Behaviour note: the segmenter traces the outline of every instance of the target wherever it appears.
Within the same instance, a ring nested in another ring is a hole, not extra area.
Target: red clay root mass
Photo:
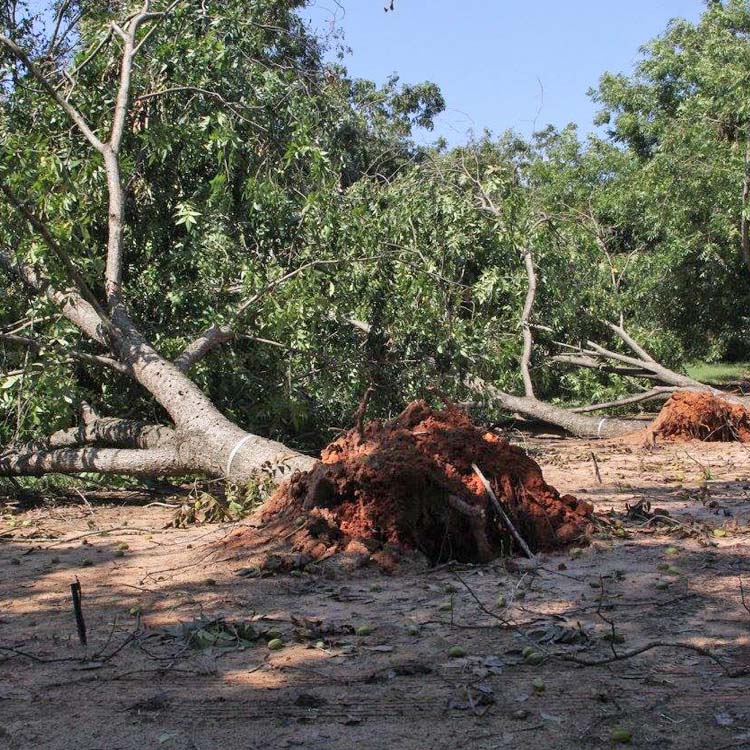
[[[662,409],[652,426],[652,433],[666,439],[681,440],[696,439],[715,442],[750,442],[750,417],[742,404],[726,400],[709,392],[678,391],[671,396]]]
[[[266,540],[283,537],[290,541],[293,550],[319,560],[342,550],[366,552],[377,560],[379,555],[392,555],[394,550],[420,550],[434,563],[447,560],[486,561],[509,552],[513,543],[471,464],[479,466],[518,531],[533,551],[554,549],[582,540],[590,529],[592,506],[569,495],[562,496],[544,481],[540,467],[526,453],[503,438],[472,423],[468,416],[456,409],[436,411],[419,400],[390,422],[371,421],[360,432],[355,428],[324,449],[321,463],[308,473],[294,475],[260,511],[259,518]]]

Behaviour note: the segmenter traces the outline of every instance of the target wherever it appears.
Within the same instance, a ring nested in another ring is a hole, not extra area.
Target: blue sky
[[[385,0],[314,0],[306,14],[315,27],[326,33],[332,21],[343,29],[346,43],[354,51],[345,61],[353,75],[381,82],[396,71],[406,83],[430,79],[440,85],[448,106],[432,133],[418,139],[428,141],[441,134],[452,144],[463,143],[470,128],[479,133],[486,127],[496,133],[511,127],[526,135],[550,122],[560,127],[575,121],[584,133],[591,131],[595,108],[586,94],[604,71],[631,72],[641,45],[662,32],[673,17],[697,20],[704,6],[703,0],[630,0],[626,3],[603,0],[537,0],[533,2],[512,2],[508,0],[395,0],[395,12],[384,13]]]

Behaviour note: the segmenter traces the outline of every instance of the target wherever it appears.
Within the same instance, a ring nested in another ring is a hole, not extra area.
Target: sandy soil
[[[750,455],[747,446],[693,443],[648,450],[640,446],[536,439],[522,443],[543,466],[546,479],[560,490],[589,499],[601,514],[614,510],[622,526],[604,527],[586,550],[542,555],[534,564],[516,560],[483,566],[453,565],[430,570],[413,563],[391,577],[373,569],[245,577],[246,563],[217,550],[232,528],[218,525],[166,530],[172,511],[161,507],[58,505],[2,512],[0,528],[0,747],[96,750],[247,748],[424,748],[603,748],[630,734],[632,748],[750,748],[750,677],[729,677],[726,672],[750,667],[750,613],[740,598],[741,577],[750,603]],[[711,650],[721,665],[695,651],[659,647],[632,658],[585,668],[560,657],[605,660],[654,641],[687,643]],[[81,582],[89,647],[79,645],[69,589],[76,576]],[[676,523],[623,512],[641,500],[668,511]],[[267,649],[271,637],[282,639],[281,651]],[[522,656],[528,646],[545,658],[533,656]],[[603,482],[596,481],[592,450]]]

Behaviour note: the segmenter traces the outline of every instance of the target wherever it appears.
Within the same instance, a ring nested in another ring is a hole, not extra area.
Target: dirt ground
[[[263,577],[218,545],[235,527],[216,525],[166,530],[173,511],[159,506],[60,504],[3,512],[0,528],[0,748],[101,750],[242,748],[328,750],[397,747],[402,748],[607,748],[627,739],[636,748],[750,748],[750,676],[730,677],[727,672],[750,669],[750,610],[742,605],[741,578],[750,607],[750,454],[748,446],[698,443],[660,446],[652,451],[638,445],[537,438],[519,441],[543,467],[546,479],[561,491],[587,499],[609,519],[586,548],[481,566],[447,565],[431,570],[415,562],[389,577],[377,569],[339,570],[329,568]],[[81,584],[89,647],[79,644],[69,587],[77,576]],[[721,663],[695,650],[658,647],[624,660],[618,657],[643,645],[676,642],[708,649]],[[610,662],[582,667],[569,659]],[[268,649],[268,640],[279,638],[281,650]],[[593,451],[602,481],[597,481]]]

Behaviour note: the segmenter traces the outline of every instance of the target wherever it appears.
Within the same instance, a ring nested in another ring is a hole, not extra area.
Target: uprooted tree
[[[245,3],[167,2],[118,3],[114,9],[63,0],[52,5],[49,18],[16,17],[22,6],[7,4],[2,11],[2,134],[0,263],[11,278],[9,304],[21,318],[3,332],[2,345],[79,367],[102,367],[115,374],[107,392],[132,388],[124,380],[135,383],[162,408],[152,412],[169,422],[164,425],[100,415],[85,406],[79,427],[55,431],[45,439],[15,445],[0,456],[0,475],[40,475],[52,472],[166,476],[199,473],[243,482],[259,472],[310,467],[314,461],[279,442],[247,432],[225,415],[189,375],[212,350],[244,334],[264,296],[308,270],[337,262],[336,257],[299,257],[282,245],[298,229],[263,213],[265,207],[298,197],[298,210],[307,211],[306,192],[334,189],[331,174],[344,184],[366,170],[363,162],[379,149],[378,170],[398,158],[413,120],[424,126],[443,103],[435,86],[397,87],[394,78],[382,92],[328,70],[321,62],[321,49],[297,14],[304,1],[254,3],[249,13]],[[197,320],[227,288],[244,293],[171,357],[184,331],[159,330],[159,317],[168,325]],[[190,236],[202,213],[211,213],[212,229],[198,241]],[[348,138],[334,160],[323,147],[339,144]],[[350,103],[356,89],[364,106],[356,113]],[[171,319],[158,305],[166,298],[173,302]],[[30,376],[22,367],[10,379]]]
[[[534,207],[526,205],[522,211],[515,211],[515,220],[520,224],[518,234],[522,239],[516,253],[523,264],[527,282],[526,294],[520,318],[523,344],[519,364],[525,395],[519,396],[503,391],[492,383],[472,373],[464,376],[464,385],[482,399],[497,403],[505,409],[531,419],[558,427],[573,435],[580,437],[612,438],[644,428],[643,421],[628,418],[589,416],[589,412],[604,411],[651,401],[664,401],[677,391],[706,392],[733,403],[743,404],[747,400],[719,390],[661,364],[626,330],[621,312],[619,323],[601,320],[602,327],[609,330],[628,351],[623,353],[590,340],[584,345],[575,346],[561,342],[554,343],[565,352],[549,357],[551,362],[649,382],[650,388],[609,401],[573,408],[565,408],[539,399],[536,394],[531,369],[535,328],[553,332],[548,326],[537,324],[532,319],[538,286],[538,276],[532,247],[539,231],[547,229],[563,218],[537,211],[539,217],[534,219]],[[476,151],[470,153],[474,161],[469,167],[465,154],[459,162],[461,176],[475,194],[478,209],[487,214],[501,226],[510,222],[509,218],[493,196],[493,189],[498,183],[492,168],[483,182]],[[612,257],[602,236],[601,228],[589,214],[578,218],[593,224],[590,233],[612,270]],[[621,280],[611,271],[612,284],[615,298]]]
[[[108,197],[106,250],[104,262],[104,296],[101,301],[78,268],[78,259],[58,239],[6,174],[0,188],[4,197],[42,240],[65,274],[65,286],[56,286],[39,267],[6,246],[0,247],[0,260],[7,269],[17,275],[30,294],[42,295],[57,305],[65,317],[109,353],[88,359],[133,378],[157,400],[174,424],[171,429],[124,420],[100,419],[89,413],[81,429],[51,435],[47,441],[0,457],[0,473],[35,476],[51,472],[92,472],[147,475],[173,475],[198,472],[247,480],[264,465],[271,467],[286,463],[294,467],[309,467],[310,459],[291,452],[280,444],[247,433],[223,415],[188,377],[187,370],[215,344],[219,329],[213,328],[198,336],[175,361],[167,361],[141,333],[129,313],[123,282],[126,187],[122,170],[122,149],[125,130],[131,126],[133,69],[143,48],[154,41],[150,37],[178,3],[156,10],[149,1],[120,25],[112,21],[108,34],[121,42],[119,78],[113,92],[114,105],[109,126],[91,124],[71,102],[70,92],[61,91],[65,79],[56,82],[43,70],[43,61],[33,62],[26,51],[9,36],[0,35],[0,43],[25,72],[24,85],[38,84],[88,143],[105,170]]]

